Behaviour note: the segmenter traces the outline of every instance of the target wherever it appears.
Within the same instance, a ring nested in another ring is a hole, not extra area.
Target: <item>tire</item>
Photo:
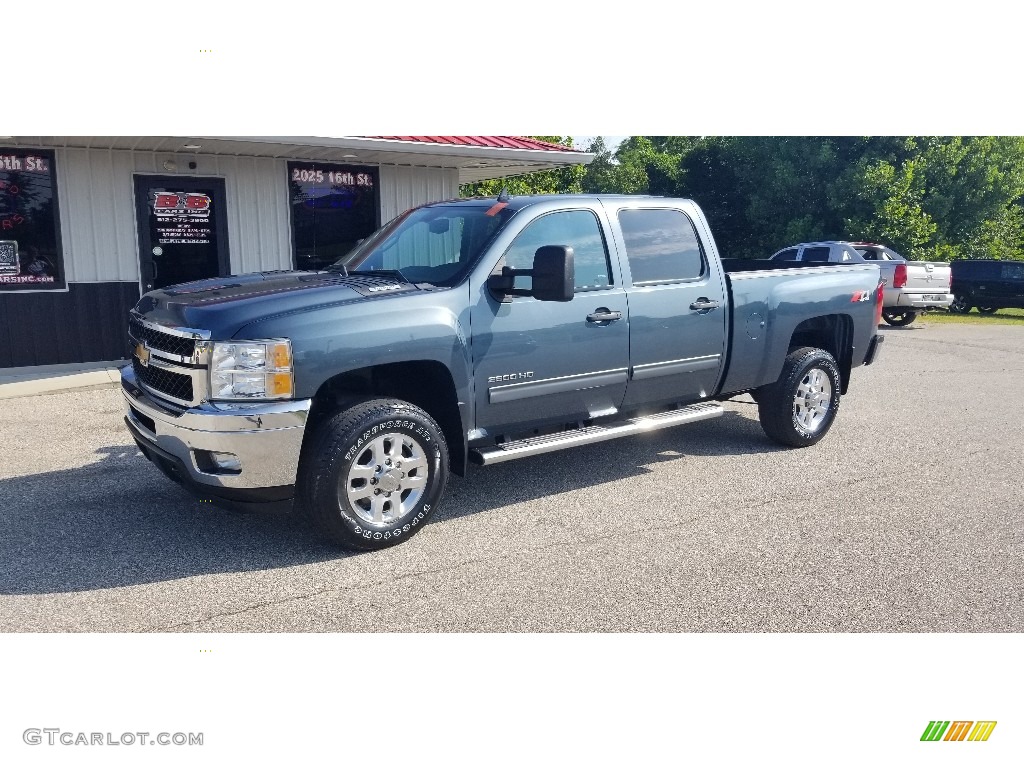
[[[786,359],[779,379],[774,383],[761,388],[759,400],[759,417],[762,428],[768,437],[781,444],[793,447],[807,447],[820,441],[827,433],[834,421],[840,405],[841,378],[835,359],[827,352],[818,348],[802,347],[791,351]]]
[[[984,307],[978,306],[978,312],[984,314],[993,314],[998,311],[998,307]]]
[[[298,498],[303,510],[314,526],[333,542],[347,549],[373,550],[392,546],[412,536],[428,522],[441,500],[447,483],[449,467],[447,445],[441,429],[425,411],[407,402],[395,399],[375,399],[358,403],[324,420],[314,432],[304,452],[299,472]]]
[[[965,314],[969,313],[972,307],[969,298],[957,295],[959,296],[955,296],[954,300],[949,307],[949,311],[958,314]]]
[[[882,315],[886,323],[892,326],[900,327],[908,325],[914,322],[917,318],[918,314],[916,311],[904,309],[884,309]]]

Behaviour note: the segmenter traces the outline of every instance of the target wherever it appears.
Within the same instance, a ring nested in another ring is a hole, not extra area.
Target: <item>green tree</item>
[[[1010,137],[716,137],[697,142],[682,158],[674,194],[695,198],[709,216],[721,249],[733,256],[762,257],[796,242],[824,239],[862,239],[883,241],[911,258],[949,259],[982,257],[1021,258],[1024,218],[1019,202],[1024,192],[1024,140]]]
[[[511,177],[465,184],[460,187],[460,195],[464,197],[487,196],[496,196],[503,188],[513,195],[544,194],[568,194],[583,192],[584,165],[580,164],[556,169],[539,171]],[[572,148],[572,137],[552,136],[532,136],[531,138]]]
[[[495,194],[505,185],[511,193],[572,192],[647,194],[691,197],[701,205],[709,219],[720,249],[728,256],[761,258],[796,242],[831,239],[883,241],[908,257],[944,260],[959,258],[1024,259],[1024,137],[740,137],[632,136],[622,142],[613,154],[600,136],[587,149],[595,155],[591,164],[463,187],[463,194]],[[569,146],[568,137],[535,137]]]
[[[618,185],[617,175],[618,167],[611,152],[607,147],[603,137],[599,136],[594,138],[585,150],[594,155],[593,159],[584,169],[584,174],[581,184],[583,192],[590,193],[607,193],[617,191]]]
[[[872,203],[872,211],[851,217],[850,224],[863,230],[873,237],[886,240],[910,257],[946,260],[958,258],[1021,258],[1024,241],[1024,223],[1018,201],[1024,193],[1024,139],[1017,137],[907,137],[901,151],[892,156],[865,159],[862,165],[863,177],[862,196]]]
[[[629,194],[671,194],[677,183],[682,152],[687,150],[686,141],[692,137],[657,137],[633,136],[623,141],[616,150],[615,157],[617,168],[615,188],[602,191]]]
[[[673,193],[677,183],[681,158],[700,142],[699,137],[659,137],[633,136],[624,140],[612,155],[602,137],[597,137],[587,149],[596,156],[586,169],[583,185],[584,191],[592,193],[645,194],[665,195]]]

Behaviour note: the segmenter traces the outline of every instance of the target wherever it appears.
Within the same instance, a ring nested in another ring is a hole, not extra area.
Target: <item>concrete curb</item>
[[[33,373],[22,373],[10,375],[0,375],[0,400],[83,390],[114,388],[120,386],[120,366],[106,362],[103,367],[98,369],[70,371],[47,371],[44,367]]]

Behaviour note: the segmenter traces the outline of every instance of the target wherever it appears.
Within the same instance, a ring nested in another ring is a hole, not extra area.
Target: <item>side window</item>
[[[802,261],[809,262],[829,262],[829,252],[830,250],[828,246],[821,246],[819,247],[809,247],[804,249],[802,257]]]
[[[799,249],[791,248],[780,252],[771,258],[772,260],[779,261],[788,261],[795,260]]]
[[[704,272],[704,258],[693,224],[687,216],[680,211],[668,209],[621,209],[618,215],[634,285],[699,278]]]
[[[588,210],[556,212],[544,215],[529,224],[515,239],[505,254],[505,265],[515,269],[531,269],[537,248],[548,245],[570,246],[574,249],[575,288],[576,292],[608,288],[613,283],[607,251],[598,220],[595,214]],[[517,280],[517,287],[529,287],[520,284]]]
[[[1002,267],[1002,279],[1015,281],[1024,280],[1024,264],[1004,264]]]

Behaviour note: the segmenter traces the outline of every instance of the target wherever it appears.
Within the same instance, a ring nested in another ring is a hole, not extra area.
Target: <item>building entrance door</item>
[[[225,181],[219,178],[143,176],[138,175],[134,178],[135,186],[141,283],[143,292],[179,283],[230,274],[226,225]]]

